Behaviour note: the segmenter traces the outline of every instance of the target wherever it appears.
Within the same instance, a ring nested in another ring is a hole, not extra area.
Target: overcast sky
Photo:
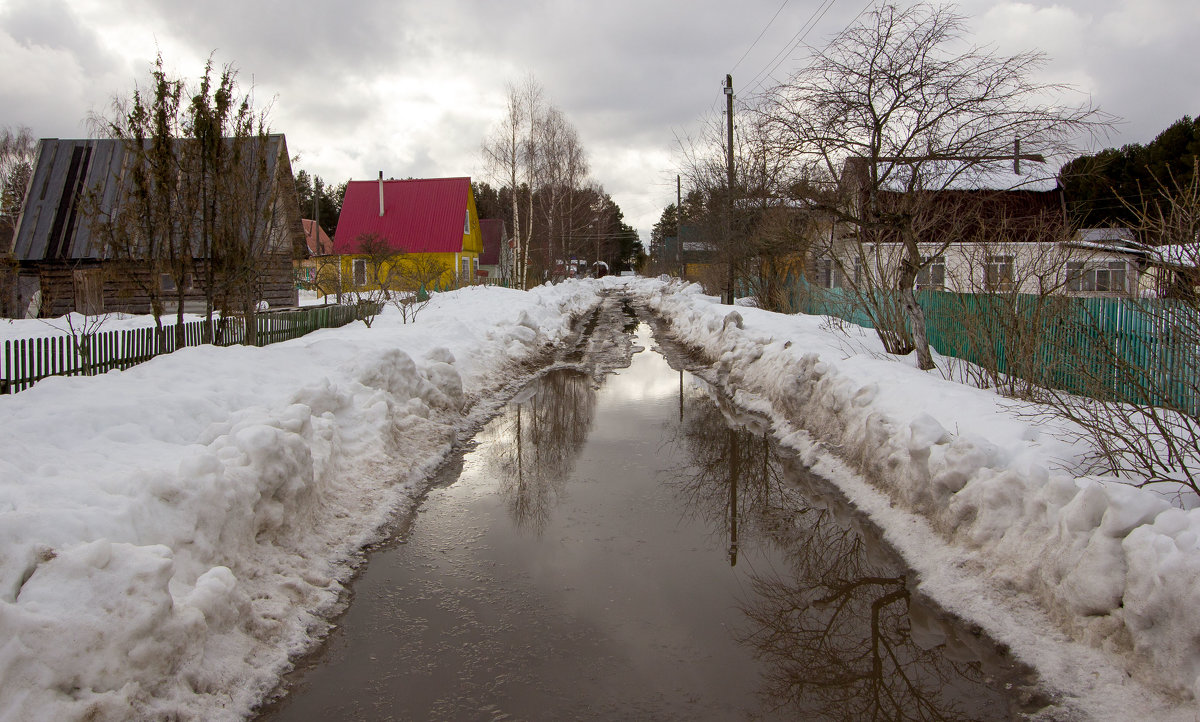
[[[174,73],[194,78],[214,49],[216,63],[234,62],[259,104],[271,103],[272,128],[285,133],[297,166],[333,181],[374,178],[381,169],[389,177],[485,176],[478,148],[500,115],[506,84],[532,73],[579,130],[596,180],[610,193],[646,241],[663,207],[674,200],[677,136],[695,129],[700,118],[719,104],[725,73],[732,72],[738,95],[750,92],[764,77],[779,80],[862,11],[866,0],[763,0],[668,2],[664,0],[565,1],[403,0],[204,0],[0,0],[0,126],[28,126],[41,137],[86,137],[88,112],[103,112],[114,94],[129,94],[135,81],[144,82],[157,49]],[[1069,83],[1121,122],[1096,148],[1146,141],[1182,115],[1200,115],[1200,3],[1195,0],[1078,0],[1015,2],[971,0],[958,3],[977,39],[1008,53],[1037,48],[1050,56],[1043,80]]]

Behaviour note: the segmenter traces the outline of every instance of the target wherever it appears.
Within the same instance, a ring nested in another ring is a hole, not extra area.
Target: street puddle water
[[[595,376],[571,369],[552,370],[521,392],[431,489],[401,541],[374,552],[354,586],[354,600],[323,647],[290,678],[290,692],[261,716],[271,720],[388,719],[837,719],[1010,719],[1037,706],[1033,679],[977,630],[948,616],[913,590],[906,567],[829,483],[815,476],[771,440],[762,421],[736,411],[700,379],[671,367],[653,346],[647,326],[630,328],[643,351],[597,386]]]

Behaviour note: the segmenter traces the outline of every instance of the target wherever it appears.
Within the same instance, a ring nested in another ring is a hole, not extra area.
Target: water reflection
[[[487,426],[479,436],[488,470],[498,478],[500,491],[511,516],[518,528],[529,530],[540,536],[560,495],[586,439],[594,416],[596,393],[591,376],[573,369],[560,369],[551,372],[534,382],[512,400],[500,418]]]
[[[774,446],[759,420],[739,414],[698,384],[682,400],[683,414],[677,434],[694,461],[671,481],[690,509],[727,540],[731,564],[736,562],[740,543],[748,554],[758,544],[778,550],[786,561],[785,569],[751,572],[749,591],[741,606],[746,622],[737,635],[766,664],[762,692],[772,708],[814,719],[949,720],[1009,719],[1011,713],[1007,698],[989,685],[996,674],[1017,678],[1012,665],[982,639],[909,590],[904,566],[859,520],[834,489]]]

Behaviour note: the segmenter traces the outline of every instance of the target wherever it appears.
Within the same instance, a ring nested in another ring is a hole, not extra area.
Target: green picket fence
[[[1200,320],[1195,309],[1177,301],[1162,299],[1086,298],[1016,294],[966,294],[936,291],[919,291],[916,297],[925,314],[929,344],[943,355],[956,357],[1003,374],[1020,377],[1042,386],[1114,400],[1171,407],[1193,415],[1200,415]],[[879,291],[875,304],[862,303],[851,290],[816,288],[801,281],[794,286],[793,307],[802,313],[833,316],[870,329],[875,326],[867,307],[897,307],[884,296],[892,292]]]
[[[0,366],[0,394],[17,393],[50,376],[97,375],[116,369],[125,369],[160,355],[204,343],[205,321],[195,321],[182,324],[182,339],[177,339],[177,325],[165,326],[160,337],[153,327],[102,332],[83,336],[54,336],[4,341],[3,362]],[[339,327],[361,318],[363,310],[360,306],[333,305],[291,311],[267,312],[256,316],[256,345],[263,346],[300,337],[318,329]],[[242,344],[247,336],[244,321],[241,317],[225,317],[214,321],[213,344],[223,346]]]

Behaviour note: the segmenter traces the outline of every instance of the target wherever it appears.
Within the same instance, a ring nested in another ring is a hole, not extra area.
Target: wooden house
[[[136,252],[120,258],[96,235],[93,220],[111,213],[129,194],[128,170],[132,158],[123,141],[112,139],[52,139],[40,139],[26,199],[13,239],[12,256],[17,275],[15,307],[28,316],[57,316],[73,311],[90,314],[114,311],[145,314],[152,309],[147,289],[156,287],[171,310],[178,296],[174,281],[154,258],[139,258]],[[266,138],[266,171],[274,187],[265,201],[274,223],[259,264],[255,286],[258,301],[273,306],[295,306],[298,300],[293,277],[292,260],[304,243],[297,198],[284,135],[277,133]],[[194,257],[194,273],[189,274],[184,303],[203,309],[208,273],[208,258]],[[195,250],[208,246],[196,237],[189,246]],[[177,154],[191,140],[175,140]]]
[[[352,289],[377,288],[376,277],[385,277],[403,256],[407,261],[439,265],[445,269],[433,284],[440,287],[468,285],[474,282],[482,248],[481,230],[470,181],[468,177],[429,179],[383,180],[382,173],[377,181],[351,181],[347,186],[334,239],[334,252],[340,256],[343,285]]]

